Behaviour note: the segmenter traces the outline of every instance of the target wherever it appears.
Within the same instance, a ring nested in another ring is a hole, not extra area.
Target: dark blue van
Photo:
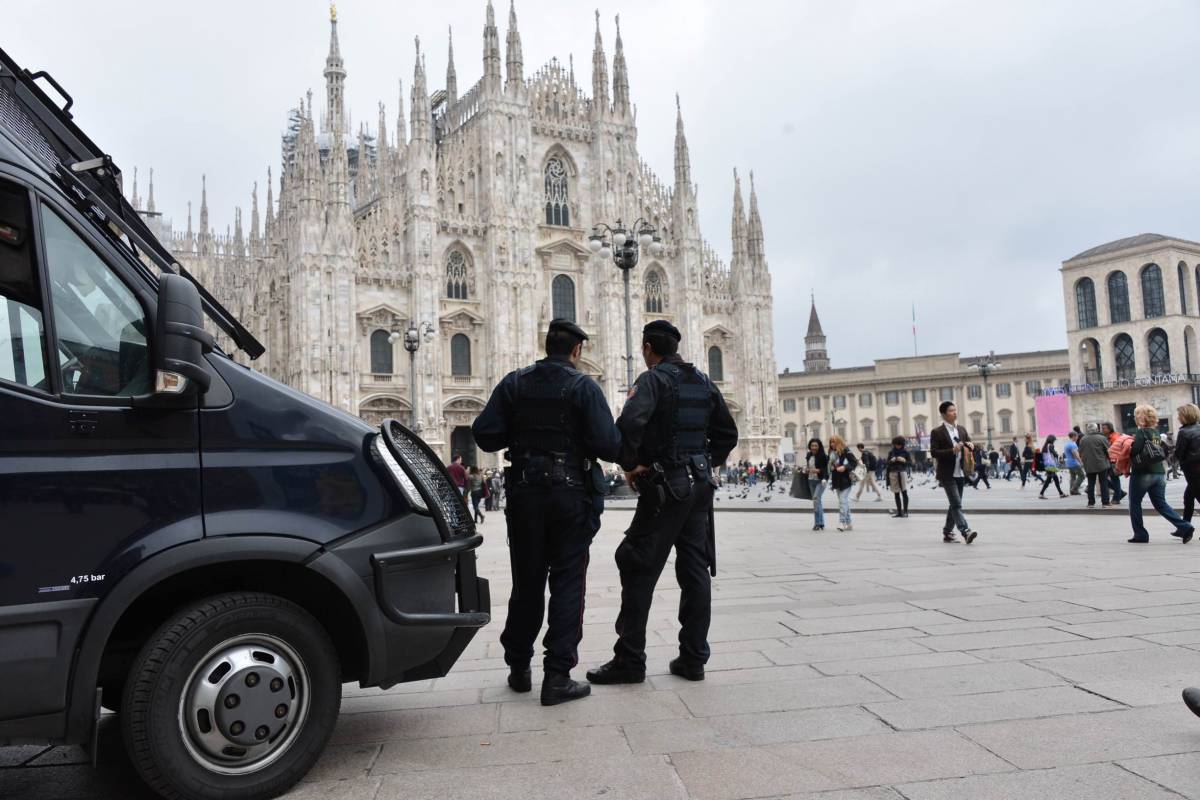
[[[31,742],[92,743],[102,707],[117,712],[130,759],[150,787],[167,798],[236,800],[274,797],[303,776],[322,752],[338,715],[343,681],[382,687],[445,675],[491,612],[487,582],[476,575],[475,550],[482,540],[439,459],[422,441],[393,419],[378,429],[231,361],[205,329],[206,320],[252,359],[264,350],[251,334],[181,268],[122,197],[119,168],[71,120],[71,98],[48,75],[22,70],[0,49],[0,745]],[[48,84],[66,103],[55,102],[41,87]]]

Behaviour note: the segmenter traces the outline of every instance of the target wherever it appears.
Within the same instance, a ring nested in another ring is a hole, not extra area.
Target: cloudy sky
[[[1059,262],[1093,245],[1145,231],[1200,240],[1200,103],[1196,102],[1200,71],[1200,4],[1190,0],[1010,0],[983,2],[824,0],[641,0],[600,9],[607,53],[611,60],[615,14],[620,12],[642,156],[670,182],[675,91],[681,94],[705,236],[728,258],[733,166],[755,170],[774,285],[776,354],[780,367],[800,368],[810,291],[815,292],[834,367],[912,353],[911,308],[916,303],[919,352],[1001,352],[1066,346]],[[50,1],[7,7],[1,45],[25,67],[49,70],[74,95],[78,120],[125,170],[155,168],[157,205],[182,229],[189,199],[198,207],[200,175],[207,172],[212,222],[222,231],[258,179],[263,198],[267,165],[276,164],[286,111],[311,86],[320,101],[328,39],[328,4],[312,0],[103,3]],[[470,87],[480,75],[485,0],[442,0],[437,3],[343,0],[337,7],[352,118],[374,124],[380,99],[394,121],[398,78],[411,83],[415,34],[426,51],[432,90],[443,86],[447,26],[453,26],[459,87]],[[579,82],[589,87],[594,16],[591,4],[517,0],[527,73],[551,58],[574,55]],[[502,39],[507,3],[497,7]]]

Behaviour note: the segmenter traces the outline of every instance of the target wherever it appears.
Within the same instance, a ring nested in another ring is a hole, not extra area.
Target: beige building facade
[[[806,337],[810,352],[805,371],[784,371],[779,377],[781,417],[785,439],[791,439],[799,453],[811,436],[826,440],[835,432],[852,444],[863,443],[878,452],[890,446],[890,440],[899,434],[909,440],[910,446],[927,447],[929,429],[941,422],[937,408],[943,400],[952,400],[959,407],[959,421],[976,440],[986,444],[989,426],[996,445],[1027,434],[1038,435],[1034,400],[1045,389],[1059,389],[1069,382],[1068,353],[1064,350],[995,354],[974,358],[949,353],[875,360],[871,366],[832,369],[814,304]],[[979,369],[970,365],[991,361],[996,364],[983,379]]]
[[[1085,251],[1063,262],[1061,271],[1066,309],[1072,417],[1080,421],[1109,421],[1129,431],[1134,427],[1132,412],[1136,404],[1147,403],[1157,408],[1164,431],[1177,428],[1173,413],[1179,405],[1195,401],[1200,383],[1196,331],[1200,324],[1200,243],[1151,233],[1114,241]]]

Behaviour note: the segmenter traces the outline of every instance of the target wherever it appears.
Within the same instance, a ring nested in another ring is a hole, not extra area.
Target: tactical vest
[[[580,448],[582,440],[582,419],[570,397],[571,391],[583,375],[568,365],[544,359],[518,372],[511,447],[516,457],[561,455],[571,464],[581,463],[584,459]]]
[[[652,415],[647,427],[645,447],[647,457],[666,466],[681,464],[693,455],[706,455],[708,450],[708,425],[711,412],[710,386],[701,373],[691,364],[660,362],[655,368],[668,378],[668,394]]]

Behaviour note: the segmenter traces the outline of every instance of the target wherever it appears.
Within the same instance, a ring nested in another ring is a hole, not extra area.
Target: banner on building
[[[1035,408],[1037,435],[1042,438],[1052,434],[1058,437],[1066,437],[1071,430],[1070,397],[1065,394],[1046,395],[1035,398]]]

